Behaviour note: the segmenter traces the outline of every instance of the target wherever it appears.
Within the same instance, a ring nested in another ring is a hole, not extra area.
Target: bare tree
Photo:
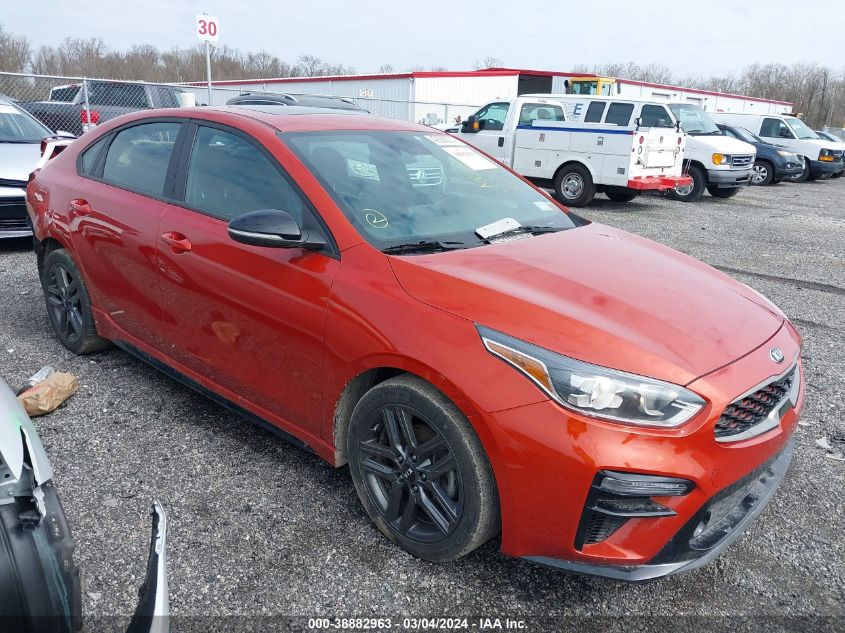
[[[487,56],[481,61],[477,61],[474,65],[474,69],[478,70],[492,68],[502,67],[503,63],[500,59],[492,56]]]
[[[12,72],[24,72],[29,65],[31,53],[30,43],[26,37],[12,34],[5,31],[0,24],[0,69],[6,70]]]

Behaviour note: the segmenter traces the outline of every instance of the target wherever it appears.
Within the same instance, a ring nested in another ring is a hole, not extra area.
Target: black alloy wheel
[[[62,340],[72,344],[77,342],[83,337],[83,326],[82,303],[78,278],[60,262],[54,262],[46,272],[46,290],[48,308],[51,313],[51,320],[56,328],[56,332]]]
[[[405,405],[396,404],[380,407],[380,419],[363,434],[359,442],[364,483],[368,493],[388,525],[406,538],[422,543],[435,543],[444,540],[455,531],[463,512],[463,492],[457,463],[446,439],[422,413]]]

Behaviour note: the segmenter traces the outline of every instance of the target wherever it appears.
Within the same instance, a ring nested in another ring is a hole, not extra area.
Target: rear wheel
[[[610,188],[604,191],[608,198],[613,201],[623,203],[633,201],[638,195],[638,193],[632,192],[626,188]]]
[[[671,199],[684,202],[692,202],[697,200],[703,195],[707,181],[706,174],[703,169],[695,165],[691,165],[688,174],[692,180],[691,185],[678,186],[668,191],[667,196]]]
[[[730,198],[738,194],[741,188],[742,187],[721,188],[711,185],[707,187],[707,189],[711,196],[724,199]]]
[[[499,530],[499,503],[491,467],[479,440],[470,424],[453,403],[431,385],[414,376],[400,376],[375,386],[363,396],[353,411],[347,442],[350,468],[357,493],[369,516],[385,536],[411,554],[430,561],[448,561],[467,554],[491,538]]]
[[[91,310],[89,294],[79,271],[67,251],[63,249],[52,250],[45,258],[42,276],[42,287],[44,291],[48,315],[54,331],[62,344],[76,354],[86,354],[103,350],[111,343],[98,335]]]
[[[768,161],[762,160],[755,161],[751,178],[751,184],[755,185],[764,186],[771,184],[774,179],[774,166]]]
[[[561,202],[571,207],[583,207],[590,203],[595,196],[596,188],[589,170],[581,164],[570,164],[562,167],[557,173],[554,180],[554,189],[556,198]]]

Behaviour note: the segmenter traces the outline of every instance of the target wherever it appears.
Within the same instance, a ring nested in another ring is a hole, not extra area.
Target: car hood
[[[785,317],[758,294],[728,276],[688,256],[634,235],[596,223],[566,231],[464,250],[432,254],[388,258],[400,284],[413,298],[467,319],[577,359],[683,385],[732,362],[754,350],[775,334]]]
[[[710,151],[726,154],[756,154],[756,148],[752,145],[743,141],[726,136],[689,135],[687,139],[687,144],[694,143]]]
[[[6,143],[0,142],[0,180],[6,180],[19,181],[25,184],[36,165],[41,155],[40,142],[30,143]]]

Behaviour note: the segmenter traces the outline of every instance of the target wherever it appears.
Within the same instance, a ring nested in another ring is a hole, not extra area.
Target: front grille
[[[442,180],[442,174],[441,169],[437,167],[423,168],[408,167],[408,174],[412,184],[415,186],[428,186],[441,184]]]
[[[765,420],[772,410],[782,402],[789,392],[797,370],[797,366],[782,377],[768,384],[754,392],[730,404],[724,411],[717,422],[714,430],[716,439],[727,438],[741,434]]]
[[[27,230],[29,227],[28,223],[26,206],[23,197],[17,198],[0,198],[0,230]]]
[[[753,159],[753,155],[738,155],[732,157],[731,165],[734,167],[747,167],[752,163]]]

